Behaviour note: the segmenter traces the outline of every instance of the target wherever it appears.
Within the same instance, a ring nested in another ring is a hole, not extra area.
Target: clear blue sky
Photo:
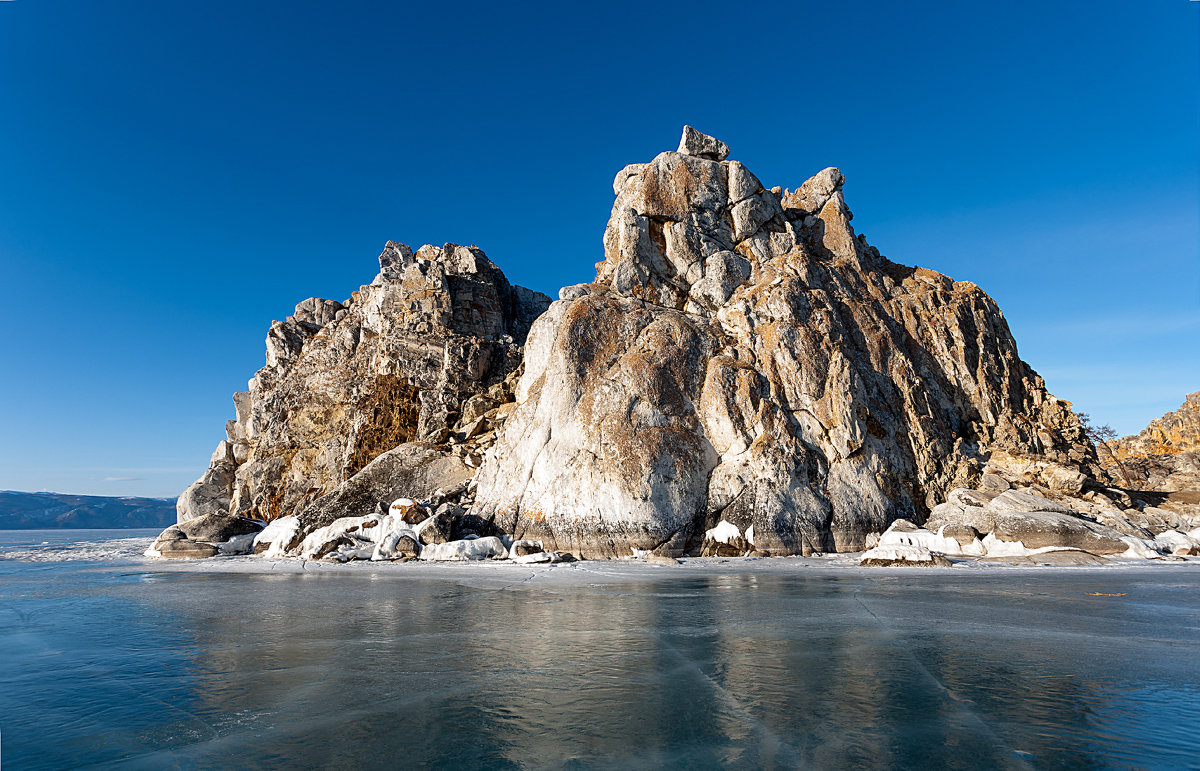
[[[266,328],[309,295],[341,299],[373,277],[384,241],[477,243],[516,281],[548,293],[593,277],[616,170],[675,147],[684,122],[718,136],[768,185],[795,186],[827,164],[842,168],[855,226],[887,256],[979,283],[1004,309],[1024,355],[1057,394],[1123,432],[1134,432],[1200,386],[1200,257],[1198,253],[1199,3],[1185,0],[971,3],[865,2],[586,4],[433,3],[19,0],[0,4],[0,488],[106,494],[175,495],[202,471],[233,410],[230,398],[263,363]]]

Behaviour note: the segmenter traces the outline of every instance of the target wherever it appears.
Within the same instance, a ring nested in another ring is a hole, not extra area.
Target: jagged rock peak
[[[203,477],[185,491],[178,504],[180,522],[206,514],[229,513],[268,520],[298,512],[321,496],[331,494],[377,457],[402,444],[415,441],[440,442],[453,430],[472,399],[490,393],[488,405],[503,401],[521,364],[523,345],[532,321],[550,304],[549,296],[512,284],[481,250],[449,243],[412,250],[402,243],[388,241],[379,257],[380,273],[343,303],[316,298],[305,299],[286,320],[273,322],[267,336],[266,364],[250,382],[249,390],[234,395],[236,412]]]
[[[1042,381],[1019,357],[1005,320],[993,300],[972,284],[890,262],[853,231],[838,169],[823,169],[793,192],[765,188],[752,172],[696,131],[686,128],[680,149],[622,169],[614,180],[615,198],[594,282],[566,288],[530,332],[516,407],[480,470],[475,511],[508,531],[591,556],[628,556],[632,549],[697,549],[705,533],[724,522],[761,554],[863,549],[866,534],[882,532],[897,517],[918,521],[952,489],[978,483],[985,465],[1025,483],[1078,491],[1101,472],[1069,404],[1047,394]]]
[[[440,247],[428,244],[421,246],[415,253],[408,245],[389,240],[379,256],[380,272],[377,281],[381,282],[402,280],[404,272],[412,267],[423,275],[435,266],[449,274],[458,275],[467,275],[500,270],[477,246],[463,246],[451,243],[447,243]]]
[[[729,154],[729,148],[727,144],[713,137],[698,131],[690,126],[685,124],[677,152],[687,155],[718,161],[725,160]]]

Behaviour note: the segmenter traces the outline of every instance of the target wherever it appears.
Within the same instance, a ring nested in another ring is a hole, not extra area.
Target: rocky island
[[[268,332],[266,364],[234,398],[236,412],[203,475],[178,499],[178,523],[164,531],[147,554],[175,559],[246,553],[314,559],[510,559],[520,563],[638,556],[665,563],[688,556],[778,556],[860,551],[865,565],[946,565],[963,558],[1087,565],[1114,556],[1152,558],[1200,554],[1200,495],[1195,473],[1196,393],[1186,416],[1162,424],[1160,433],[1099,452],[1069,403],[1053,396],[1025,362],[998,306],[974,284],[890,261],[853,229],[839,170],[827,167],[795,189],[767,188],[721,142],[686,126],[678,149],[623,168],[613,182],[615,198],[594,280],[560,290],[558,301],[511,283],[477,247],[385,244],[377,277],[343,302],[309,298]],[[1139,469],[1141,491],[1113,471],[1122,459]]]

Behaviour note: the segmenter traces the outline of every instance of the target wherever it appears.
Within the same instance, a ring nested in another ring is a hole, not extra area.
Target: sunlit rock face
[[[1097,473],[1096,458],[1068,404],[1048,394],[1040,377],[1021,361],[1006,322],[993,300],[973,284],[890,262],[853,230],[838,169],[824,169],[794,191],[768,189],[717,140],[687,129],[679,149],[622,169],[614,181],[615,198],[594,283],[568,287],[530,330],[516,405],[478,474],[475,512],[518,536],[591,557],[628,556],[633,548],[682,553],[722,520],[735,525],[761,555],[862,550],[867,534],[883,532],[897,517],[920,521],[953,487],[978,487],[983,467],[1023,482],[1076,493]]]
[[[464,405],[475,396],[477,413],[504,401],[506,377],[511,383],[522,361],[521,348],[532,322],[551,302],[547,296],[509,283],[501,271],[478,248],[453,245],[421,247],[415,254],[404,244],[388,242],[379,258],[380,272],[370,285],[362,287],[343,303],[315,298],[303,301],[286,320],[273,323],[267,337],[267,364],[251,379],[248,391],[234,395],[237,418],[227,424],[227,439],[220,443],[205,474],[184,493],[178,504],[179,521],[220,512],[269,520],[298,512],[320,497],[332,494],[373,460],[401,444],[419,442],[442,447],[463,414]],[[388,495],[387,480],[380,480],[382,495]]]

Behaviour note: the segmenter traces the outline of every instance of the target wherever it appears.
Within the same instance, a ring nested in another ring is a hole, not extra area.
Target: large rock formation
[[[408,248],[390,241],[380,257],[380,275],[345,303],[308,299],[268,335],[267,364],[234,400],[238,411],[205,474],[179,499],[179,526],[167,529],[148,553],[171,558],[245,553],[343,560],[505,558],[517,563],[638,554],[666,565],[684,553],[716,556],[805,554],[868,549],[864,565],[947,565],[955,557],[1089,565],[1104,556],[1200,555],[1200,511],[1190,489],[1154,494],[1113,488],[1078,418],[1020,358],[1002,313],[981,289],[926,269],[893,264],[852,230],[840,171],[826,168],[794,191],[767,189],[717,140],[688,127],[677,150],[621,170],[595,281],[562,289],[558,302],[509,284],[478,249],[455,246]],[[1187,460],[1199,394],[1180,413],[1155,421],[1145,441]]]
[[[1095,452],[1067,403],[1048,395],[1041,378],[1021,360],[1002,313],[976,285],[890,262],[852,230],[840,171],[826,168],[793,192],[767,188],[720,143],[687,128],[679,150],[624,168],[613,181],[616,199],[604,238],[604,256],[593,283],[569,287],[531,329],[516,406],[477,477],[476,513],[508,532],[589,557],[628,556],[633,548],[682,553],[722,520],[733,524],[761,554],[862,550],[866,538],[900,517],[919,521],[955,487],[975,487],[986,469],[1054,490],[1078,492],[1099,472]]]
[[[343,303],[315,298],[302,301],[285,321],[273,323],[267,337],[267,363],[250,382],[248,392],[234,394],[237,419],[230,422],[205,474],[179,498],[178,521],[182,523],[200,516],[223,514],[269,520],[297,513],[324,496],[331,511],[348,502],[390,501],[398,487],[417,479],[426,487],[463,487],[471,474],[469,457],[453,457],[444,446],[465,413],[474,420],[509,399],[521,361],[521,348],[531,324],[551,301],[546,296],[512,284],[478,248],[453,245],[423,247],[415,253],[403,244],[388,242],[379,258],[380,274]],[[368,464],[402,444],[418,442],[425,446],[393,453],[373,466]],[[343,489],[360,471],[369,468],[364,478]],[[311,527],[321,526],[321,512],[313,513]]]

